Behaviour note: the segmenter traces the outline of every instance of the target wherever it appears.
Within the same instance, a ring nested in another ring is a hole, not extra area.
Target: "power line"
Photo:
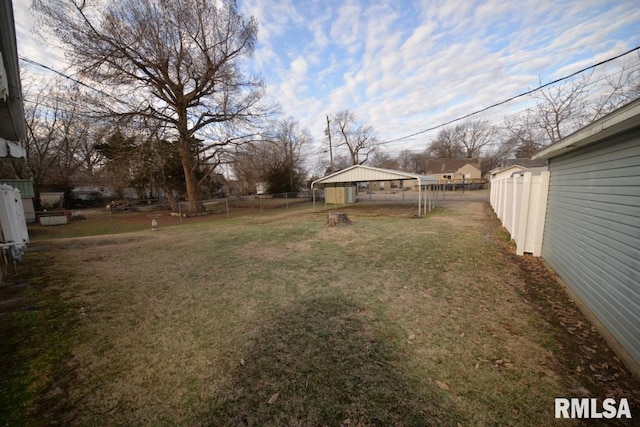
[[[105,92],[71,76],[66,74],[46,65],[40,63],[36,61],[20,56],[19,59],[25,62],[47,70],[59,75],[60,76],[82,86],[83,86],[104,96],[112,99],[122,104],[127,105],[127,102],[125,102],[115,96]]]
[[[437,125],[405,136],[381,142],[379,145],[382,145],[407,139],[449,125],[453,123],[473,116],[505,104],[514,100],[531,94],[544,88],[568,79],[584,72],[620,58],[636,51],[640,50],[640,46],[636,47],[616,56],[610,58],[587,67],[568,75],[539,86],[535,88],[519,94],[481,109]]]

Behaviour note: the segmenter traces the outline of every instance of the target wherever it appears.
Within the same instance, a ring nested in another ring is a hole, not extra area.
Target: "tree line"
[[[496,126],[477,119],[442,128],[422,152],[403,151],[395,156],[387,154],[372,125],[360,121],[352,110],[344,110],[327,117],[326,141],[320,143],[328,149],[320,164],[311,166],[313,141],[310,132],[292,117],[283,117],[277,106],[267,104],[262,78],[247,71],[247,63],[257,43],[258,22],[239,13],[233,0],[120,0],[106,3],[68,0],[34,0],[33,8],[41,14],[44,23],[60,38],[73,68],[86,84],[55,79],[45,86],[23,76],[28,137],[24,143],[27,154],[26,162],[14,161],[1,165],[2,176],[33,179],[37,205],[41,191],[56,188],[69,196],[75,182],[97,182],[121,192],[126,188],[135,188],[140,197],[153,197],[159,190],[176,210],[178,197],[185,197],[191,212],[203,211],[201,201],[219,192],[222,170],[230,172],[241,185],[236,191],[251,193],[258,183],[266,183],[270,193],[292,192],[304,188],[314,167],[316,175],[334,172],[350,165],[366,164],[421,173],[426,159],[485,158],[495,166],[505,157],[526,157],[640,95],[637,73],[624,69],[614,78],[598,79],[590,75],[536,92],[534,106]]]

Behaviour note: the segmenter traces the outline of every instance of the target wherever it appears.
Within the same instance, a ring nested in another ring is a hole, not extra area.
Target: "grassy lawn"
[[[56,349],[53,365],[41,369],[4,355],[16,377],[29,383],[22,392],[24,403],[5,400],[0,425],[20,419],[27,424],[102,425],[201,425],[300,426],[547,425],[553,423],[554,396],[571,396],[567,379],[556,369],[558,347],[552,333],[518,291],[519,271],[496,243],[501,238],[484,203],[464,202],[437,210],[424,219],[376,213],[358,206],[346,210],[355,224],[333,228],[325,226],[325,215],[302,208],[276,213],[196,223],[136,232],[50,241],[48,250],[27,254],[27,263],[38,263],[50,280],[34,285],[46,307],[36,311],[56,332],[51,340],[28,344],[45,352]]]

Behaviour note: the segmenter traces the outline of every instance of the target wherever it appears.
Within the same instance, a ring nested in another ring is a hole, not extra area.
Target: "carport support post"
[[[326,186],[327,188],[326,184],[323,185],[324,195],[324,210],[326,213],[327,209],[327,203]]]
[[[418,217],[421,217],[421,206],[422,190],[422,186],[420,182],[419,181],[419,186],[418,184],[419,189],[418,206]]]
[[[426,216],[428,212],[427,212],[428,194],[428,190],[427,192],[428,187],[426,186],[425,185],[424,198],[424,215]]]

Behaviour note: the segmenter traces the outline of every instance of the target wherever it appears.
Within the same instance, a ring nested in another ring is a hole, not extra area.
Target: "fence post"
[[[527,236],[527,230],[530,225],[529,216],[532,181],[532,172],[524,172],[521,201],[519,216],[516,220],[519,221],[517,230],[519,235],[516,241],[517,244],[516,249],[516,255],[523,255],[527,244],[526,238]]]
[[[225,198],[226,210],[227,218],[229,218],[229,209],[228,198]]]
[[[546,217],[546,213],[548,196],[550,173],[549,171],[544,171],[541,173],[540,184],[540,196],[538,201],[540,208],[538,211],[537,226],[537,231],[534,244],[533,252],[533,256],[541,256],[541,252],[544,235],[544,228]]]

